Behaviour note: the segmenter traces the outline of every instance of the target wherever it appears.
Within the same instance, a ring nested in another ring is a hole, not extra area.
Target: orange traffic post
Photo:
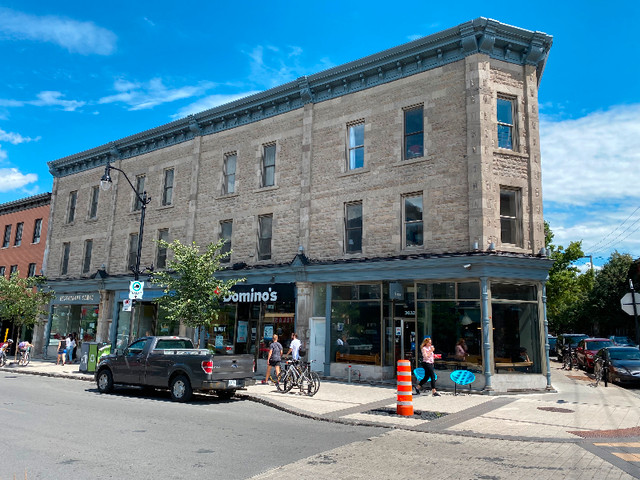
[[[398,360],[397,365],[397,415],[410,416],[414,414],[412,398],[411,362],[408,360]]]

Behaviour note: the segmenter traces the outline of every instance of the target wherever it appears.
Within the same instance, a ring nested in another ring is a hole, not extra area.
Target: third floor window
[[[237,154],[233,153],[234,154],[228,154],[224,157],[223,174],[223,186],[222,193],[223,195],[235,193],[235,184],[236,168]]]
[[[5,248],[9,247],[10,243],[12,225],[6,225],[5,227],[3,241],[2,247]]]
[[[356,124],[348,126],[348,170],[352,170],[364,167],[364,122]]]
[[[14,246],[20,246],[22,241],[23,230],[23,226],[24,226],[23,222],[21,222],[17,224],[16,233],[14,242]]]
[[[262,187],[275,186],[276,150],[276,144],[264,145],[262,161]]]
[[[91,196],[89,208],[89,219],[93,219],[97,218],[98,207],[99,195],[99,186],[93,186],[91,190]]]
[[[418,108],[414,108],[404,111],[404,143],[405,159],[409,159],[422,157],[424,154],[424,128],[423,107],[421,106]]]
[[[164,171],[164,181],[162,201],[162,205],[166,206],[172,204],[173,189],[174,183],[174,170],[175,169],[171,168]]]
[[[498,96],[497,102],[498,142],[498,147],[506,149],[515,150],[514,141],[514,133],[515,127],[514,123],[515,113],[515,100]]]
[[[74,221],[75,217],[76,206],[77,200],[77,191],[72,191],[74,192],[70,192],[68,206],[68,210],[67,223],[71,223]]]
[[[136,177],[136,190],[137,194],[134,199],[134,206],[133,210],[136,211],[141,210],[142,206],[141,198],[145,190],[145,175],[140,175]]]
[[[33,238],[32,243],[36,244],[40,242],[42,225],[42,219],[36,219],[34,223],[34,227]]]

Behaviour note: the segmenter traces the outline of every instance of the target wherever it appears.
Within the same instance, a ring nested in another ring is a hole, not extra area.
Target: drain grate
[[[555,407],[537,407],[537,409],[545,411],[553,412],[558,413],[574,413],[574,410],[569,409],[565,408]]]
[[[435,420],[443,417],[447,415],[447,413],[427,411],[414,410],[414,415],[410,416],[398,415],[395,408],[379,408],[363,412],[363,413],[376,415],[380,415],[393,417],[404,418],[411,418],[425,420]]]

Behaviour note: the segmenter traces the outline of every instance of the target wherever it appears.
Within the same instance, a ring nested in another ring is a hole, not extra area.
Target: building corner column
[[[484,368],[485,384],[484,391],[488,393],[493,392],[492,383],[492,373],[491,350],[492,339],[491,338],[491,323],[489,313],[488,277],[481,277],[481,299],[482,321],[483,352],[484,358]]]
[[[310,326],[310,319],[313,314],[313,306],[312,291],[313,285],[311,282],[301,281],[296,281],[296,321],[295,330],[303,346],[308,350],[309,346]]]

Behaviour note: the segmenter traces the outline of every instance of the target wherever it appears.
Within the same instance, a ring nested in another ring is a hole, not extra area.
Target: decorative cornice
[[[190,140],[196,136],[212,134],[258,121],[298,109],[309,103],[317,103],[390,82],[451,63],[477,53],[482,53],[496,59],[521,65],[531,65],[536,67],[539,81],[553,40],[551,36],[541,32],[534,32],[484,18],[479,18],[460,25],[340,66],[299,79],[271,89],[122,139],[90,150],[56,160],[48,163],[51,174],[57,178],[105,165],[107,161],[129,158]]]
[[[16,200],[2,204],[0,204],[0,215],[4,215],[48,205],[51,203],[51,192],[40,194],[22,199]]]

